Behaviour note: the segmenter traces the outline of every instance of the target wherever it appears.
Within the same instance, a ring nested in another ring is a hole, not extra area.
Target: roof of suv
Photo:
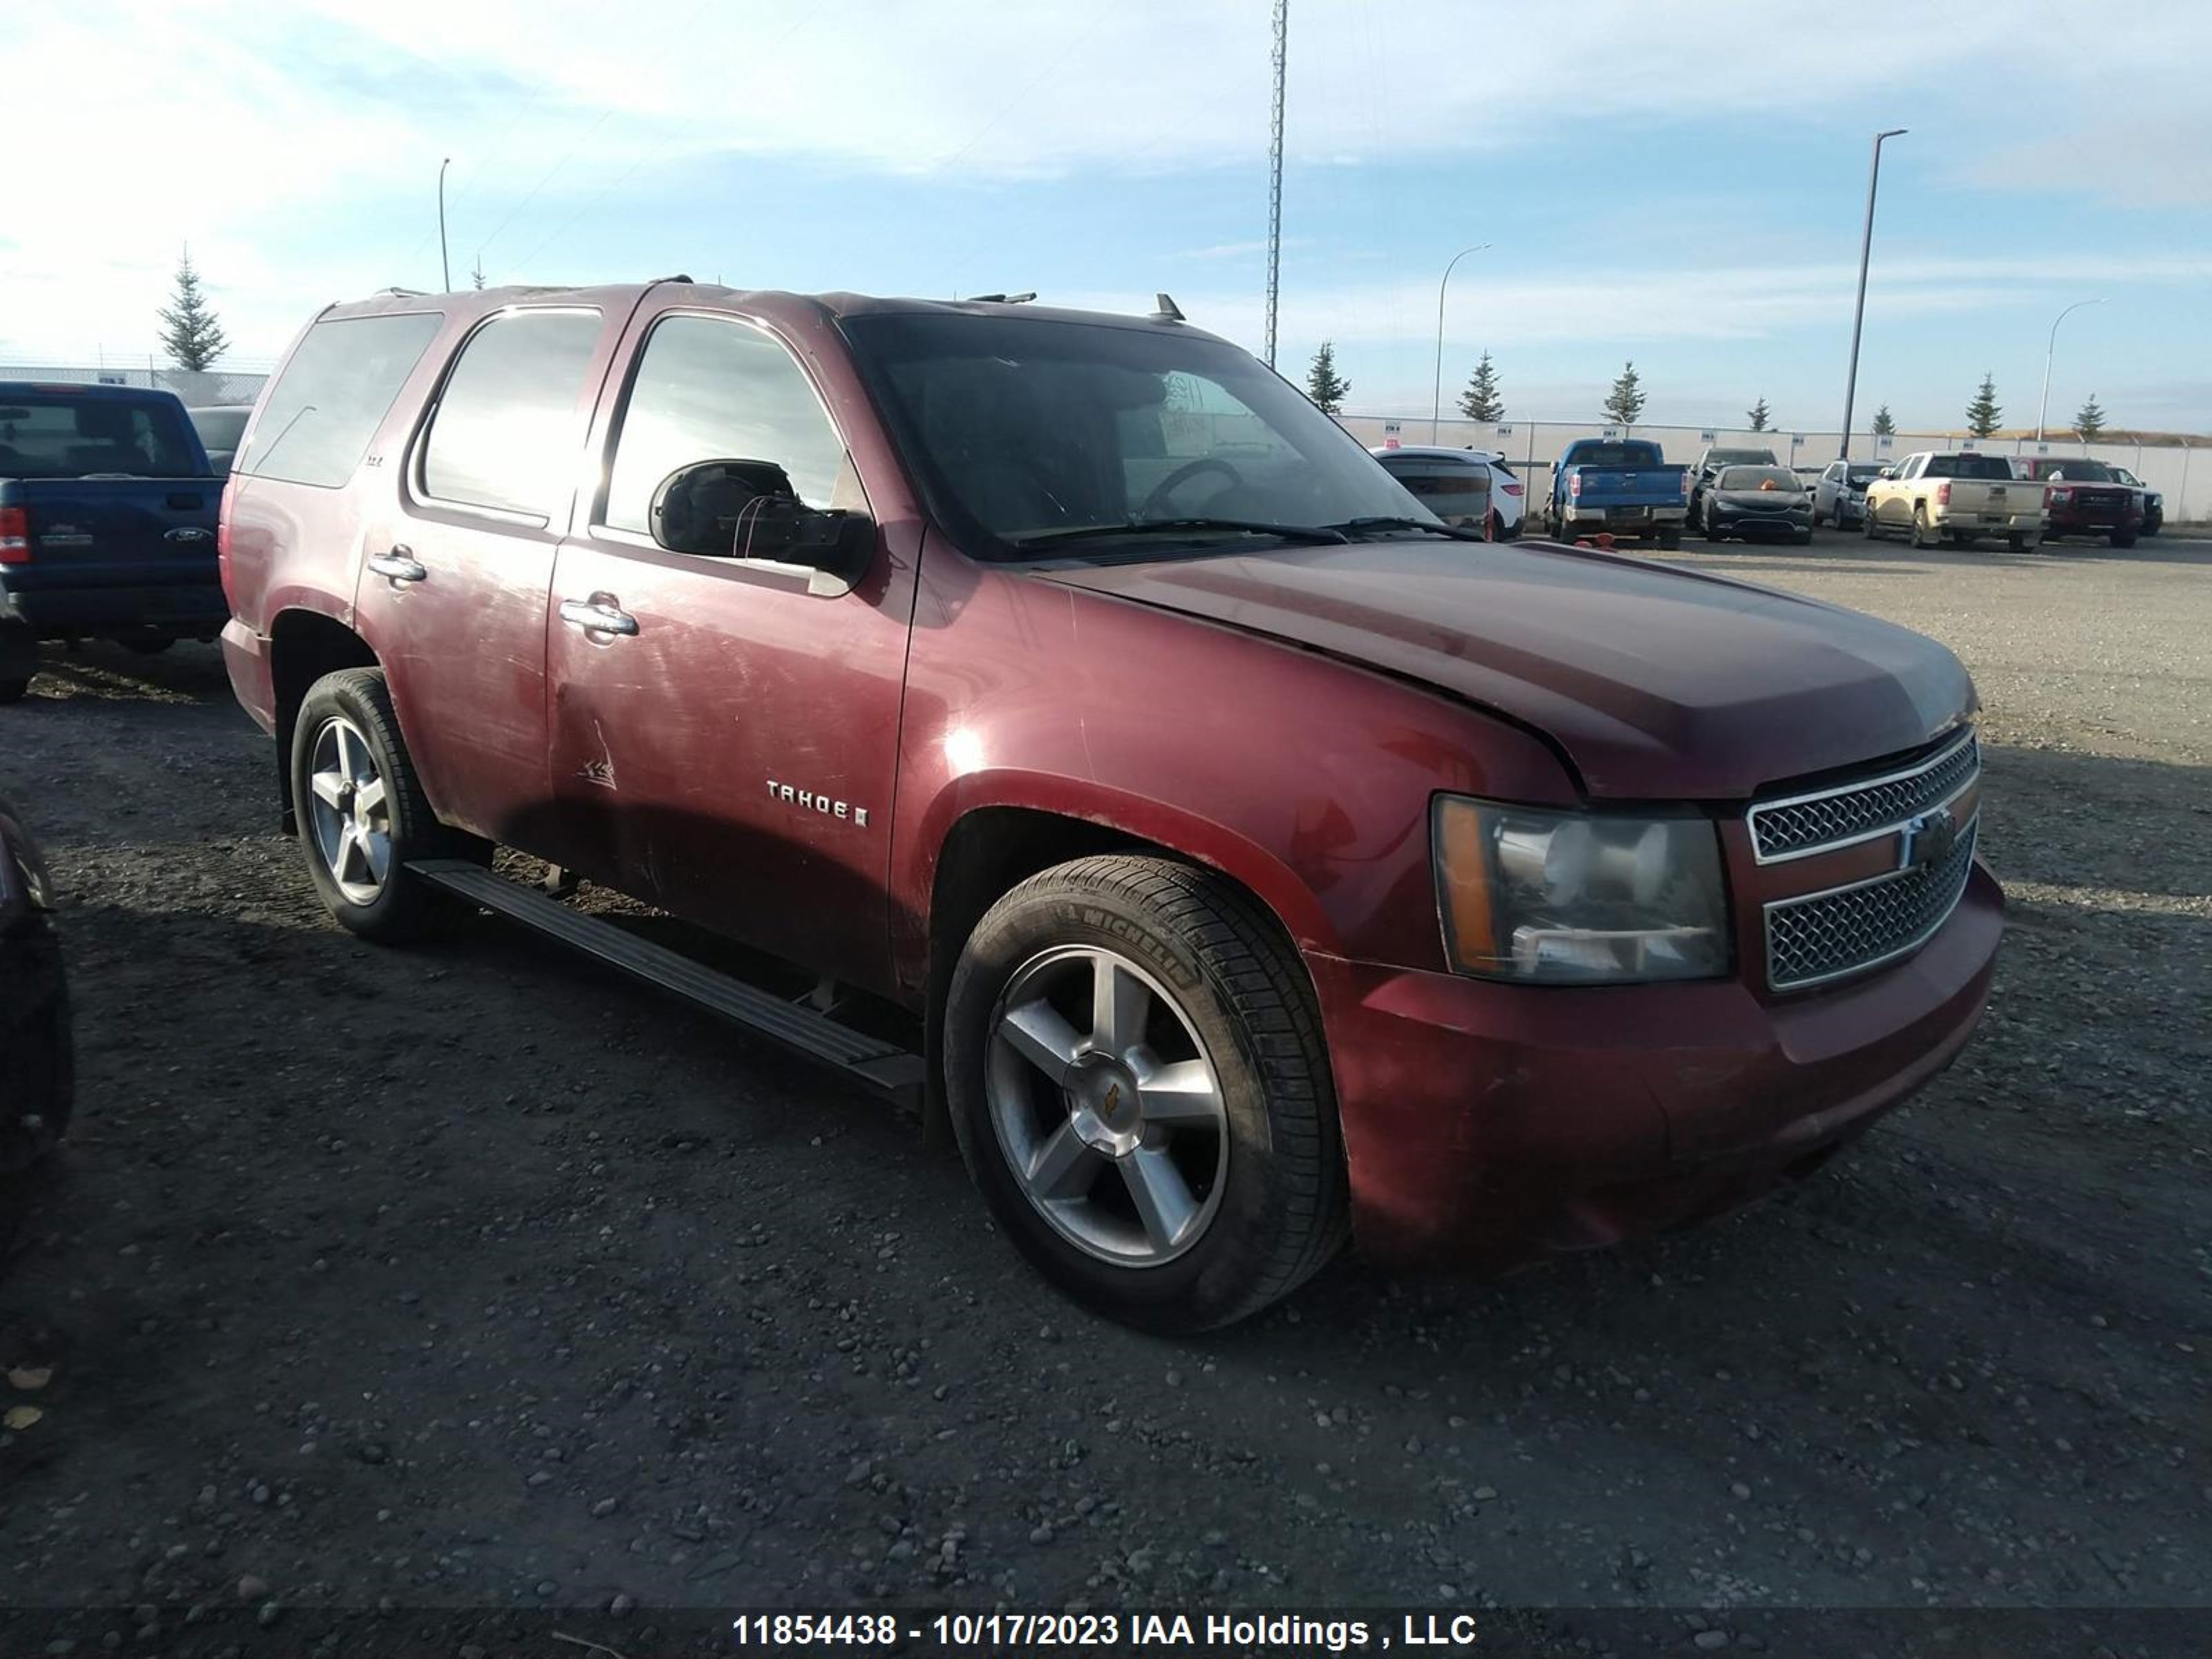
[[[1190,324],[1155,316],[1066,309],[1029,303],[974,300],[946,301],[902,297],[878,297],[843,291],[805,295],[780,290],[750,290],[672,277],[652,283],[592,286],[521,285],[441,293],[388,289],[359,301],[337,302],[325,308],[317,319],[434,309],[465,314],[484,314],[514,304],[594,306],[606,309],[632,304],[651,289],[679,284],[702,307],[765,314],[811,311],[828,318],[902,314],[927,314],[1013,317],[1214,336]]]

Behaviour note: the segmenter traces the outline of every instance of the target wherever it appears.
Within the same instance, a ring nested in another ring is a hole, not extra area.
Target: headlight
[[[1723,976],[1731,962],[1717,830],[1701,817],[1654,818],[1559,812],[1443,795],[1435,808],[1434,846],[1445,940],[1452,963],[1462,971],[1486,977],[1541,983],[1618,983]]]

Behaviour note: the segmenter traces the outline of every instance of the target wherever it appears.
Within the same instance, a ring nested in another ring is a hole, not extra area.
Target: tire
[[[75,1066],[70,1006],[59,941],[48,917],[35,912],[7,939],[0,962],[0,1180],[20,1175],[46,1158],[68,1130],[73,1115]]]
[[[1880,539],[1881,534],[1875,511],[1872,503],[1869,503],[1862,511],[1861,520],[1861,530],[1863,537],[1869,542]]]
[[[1916,503],[1913,508],[1909,539],[1911,545],[1917,549],[1936,548],[1941,545],[1941,536],[1930,527],[1923,505]]]
[[[1677,550],[1681,547],[1682,538],[1680,531],[1676,529],[1659,531],[1657,537],[1657,544],[1662,550]]]
[[[948,988],[944,1048],[952,1127],[964,1162],[997,1222],[1042,1274],[1080,1304],[1134,1327],[1161,1333],[1199,1332],[1243,1319],[1294,1290],[1334,1255],[1346,1232],[1346,1179],[1325,1042],[1303,967],[1262,908],[1217,873],[1156,857],[1105,855],[1065,864],[1024,881],[993,905],[968,940]],[[1189,1081],[1173,1126],[1145,1113],[1149,1079],[1170,1063]],[[1118,988],[1109,1000],[1123,1028],[1102,1038],[1093,1007],[1102,978]],[[1046,1170],[1060,1176],[1052,1192],[1032,1197]]]
[[[2135,545],[2138,538],[2136,532],[2114,532],[2109,538],[2109,544],[2117,549],[2129,548]]]
[[[1711,543],[1717,543],[1726,539],[1726,532],[1723,530],[1714,527],[1708,520],[1702,532],[1704,538]]]
[[[1793,538],[1795,544],[1801,546],[1809,545],[1814,538],[1812,529],[1808,527],[1795,532]]]
[[[304,699],[294,730],[290,773],[303,856],[318,893],[335,920],[362,938],[383,944],[401,944],[428,933],[449,909],[436,890],[404,867],[410,860],[428,857],[481,856],[484,843],[438,824],[404,746],[382,670],[357,668],[334,672],[316,682]],[[370,799],[371,787],[381,784],[381,792]]]

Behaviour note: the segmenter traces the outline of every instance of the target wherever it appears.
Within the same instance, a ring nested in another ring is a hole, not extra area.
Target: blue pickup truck
[[[1657,443],[1644,440],[1599,438],[1577,440],[1567,447],[1553,471],[1547,512],[1554,538],[1567,542],[1598,532],[1656,540],[1662,548],[1679,547],[1687,511],[1690,487],[1689,470],[1679,464],[1668,465]]]
[[[21,700],[37,666],[39,640],[110,639],[148,653],[163,649],[181,636],[213,640],[228,615],[218,571],[216,531],[222,486],[180,400],[171,392],[141,388],[0,381],[0,704]]]

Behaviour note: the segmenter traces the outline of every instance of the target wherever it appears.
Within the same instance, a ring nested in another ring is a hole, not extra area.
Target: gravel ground
[[[77,1136],[23,1216],[0,1288],[0,1403],[42,1413],[0,1441],[0,1600],[117,1609],[66,1626],[86,1646],[172,1651],[225,1623],[301,1648],[319,1608],[556,1608],[636,1638],[671,1608],[775,1605],[1384,1606],[1666,1609],[1616,1638],[1601,1613],[1512,1621],[1533,1650],[1824,1647],[1818,1626],[1761,1638],[1759,1609],[1929,1607],[2196,1608],[2194,1638],[2212,1632],[2212,1245],[2206,1003],[2212,946],[2212,543],[2023,556],[1922,554],[1825,536],[1812,550],[1690,549],[1680,557],[1869,609],[1944,638],[1975,671],[1987,708],[1986,854],[2010,890],[2012,925],[1989,1018],[1956,1068],[1809,1186],[1717,1227],[1482,1285],[1385,1279],[1347,1261],[1268,1316],[1204,1340],[1171,1344],[1091,1320],[1055,1298],[991,1232],[958,1168],[867,1097],[489,920],[404,955],[362,946],[325,921],[273,818],[268,753],[203,647],[150,660],[88,647],[0,716],[0,785],[45,840],[64,887],[83,1072]]]

